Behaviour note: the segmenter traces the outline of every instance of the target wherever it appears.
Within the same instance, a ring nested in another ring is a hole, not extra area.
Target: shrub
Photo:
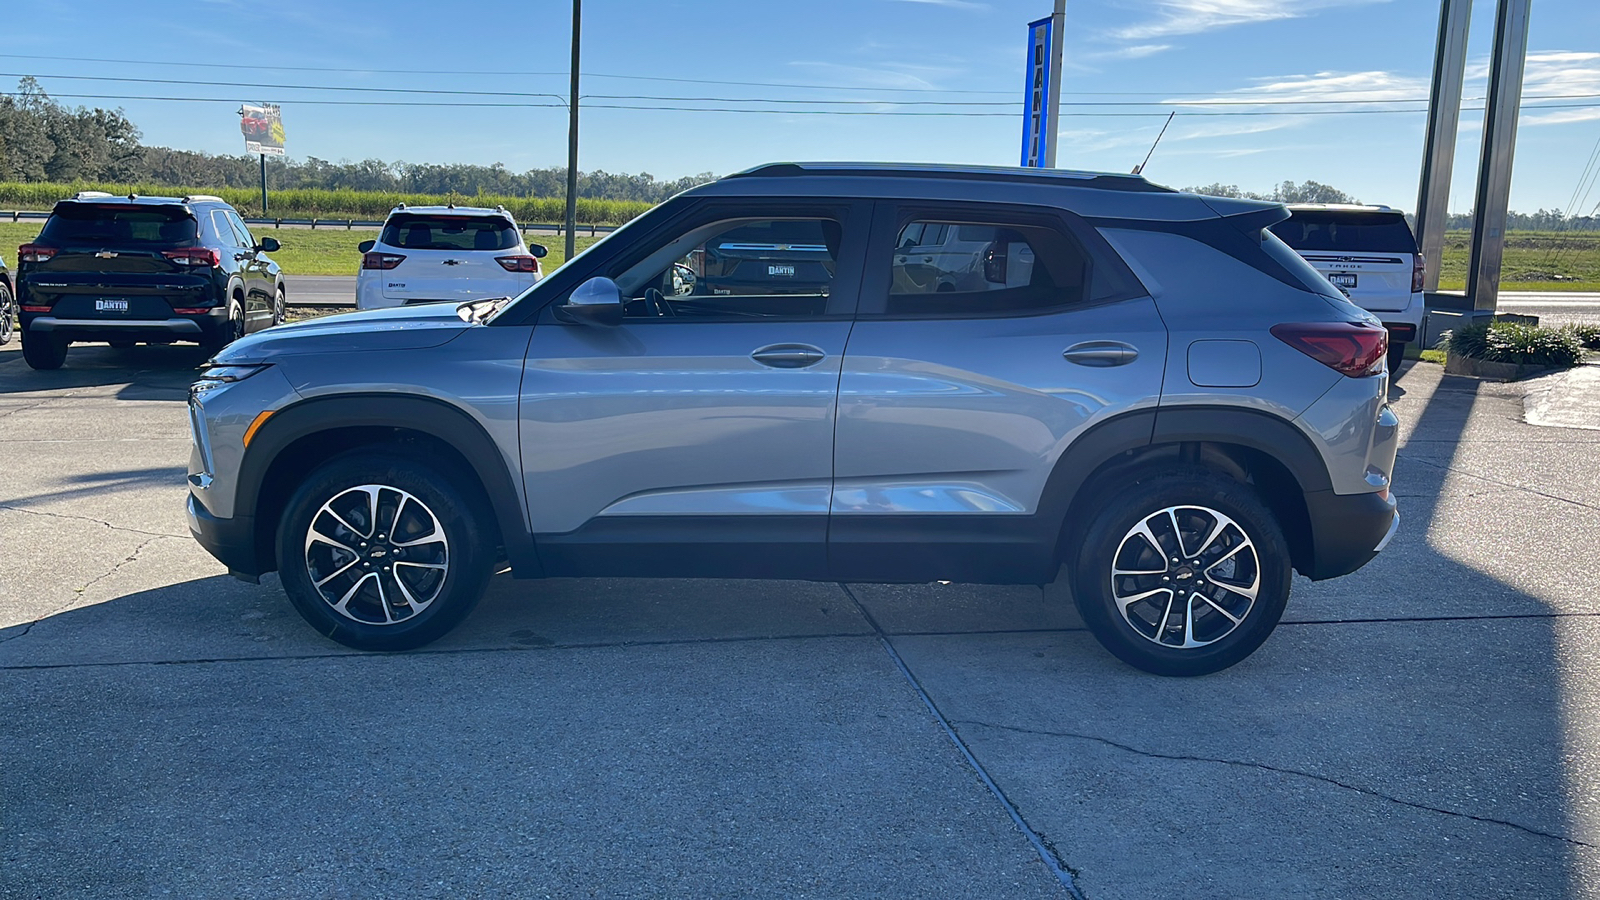
[[[1450,331],[1443,342],[1453,355],[1499,362],[1565,368],[1575,366],[1582,360],[1583,352],[1579,338],[1572,329],[1554,328],[1510,322],[1497,321],[1478,323]]]
[[[1600,324],[1584,323],[1571,326],[1571,330],[1581,345],[1587,349],[1600,350]]]

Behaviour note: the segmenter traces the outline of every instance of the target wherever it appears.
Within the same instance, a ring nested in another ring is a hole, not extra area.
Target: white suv
[[[359,248],[363,254],[357,285],[357,307],[367,309],[437,302],[458,302],[487,297],[519,295],[542,276],[539,259],[547,254],[543,245],[526,245],[512,216],[504,209],[445,206],[399,206],[391,211],[378,240],[363,242]]]
[[[1406,343],[1419,338],[1424,312],[1424,262],[1413,233],[1402,212],[1382,205],[1290,204],[1291,218],[1271,226],[1271,230],[1357,305],[1374,313],[1389,331],[1389,368],[1393,373],[1403,357]]]

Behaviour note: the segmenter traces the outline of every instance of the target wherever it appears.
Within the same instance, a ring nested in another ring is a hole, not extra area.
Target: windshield
[[[198,223],[187,209],[177,206],[94,205],[74,203],[58,205],[37,238],[40,243],[66,246],[77,245],[147,245],[153,247],[191,246],[197,243]]]
[[[383,244],[394,248],[417,250],[465,250],[498,251],[518,248],[520,240],[516,229],[509,220],[502,217],[401,214],[390,217],[384,227],[380,239]]]
[[[1272,232],[1295,250],[1416,253],[1416,241],[1402,214],[1390,212],[1358,212],[1307,210],[1291,210],[1291,218],[1270,226]]]

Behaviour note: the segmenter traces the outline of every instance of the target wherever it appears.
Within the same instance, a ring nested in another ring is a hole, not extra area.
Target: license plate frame
[[[1352,289],[1357,287],[1358,277],[1355,273],[1330,273],[1326,276],[1330,282],[1337,287]]]
[[[95,302],[95,312],[114,312],[125,313],[130,311],[130,301],[126,299],[97,299]]]

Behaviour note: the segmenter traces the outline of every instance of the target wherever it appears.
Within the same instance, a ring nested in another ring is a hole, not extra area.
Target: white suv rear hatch
[[[1376,312],[1406,310],[1411,303],[1413,293],[1421,290],[1421,270],[1415,237],[1401,212],[1384,207],[1317,206],[1290,206],[1291,218],[1271,226],[1271,231],[1344,292],[1358,306]]]
[[[369,261],[376,257],[386,269],[363,263],[362,277],[377,279],[384,305],[430,302],[458,302],[492,296],[516,296],[540,278],[538,262],[530,255],[512,219],[497,211],[440,210],[409,210],[391,214],[376,245],[366,256]],[[369,289],[359,293],[368,298],[373,292]]]

